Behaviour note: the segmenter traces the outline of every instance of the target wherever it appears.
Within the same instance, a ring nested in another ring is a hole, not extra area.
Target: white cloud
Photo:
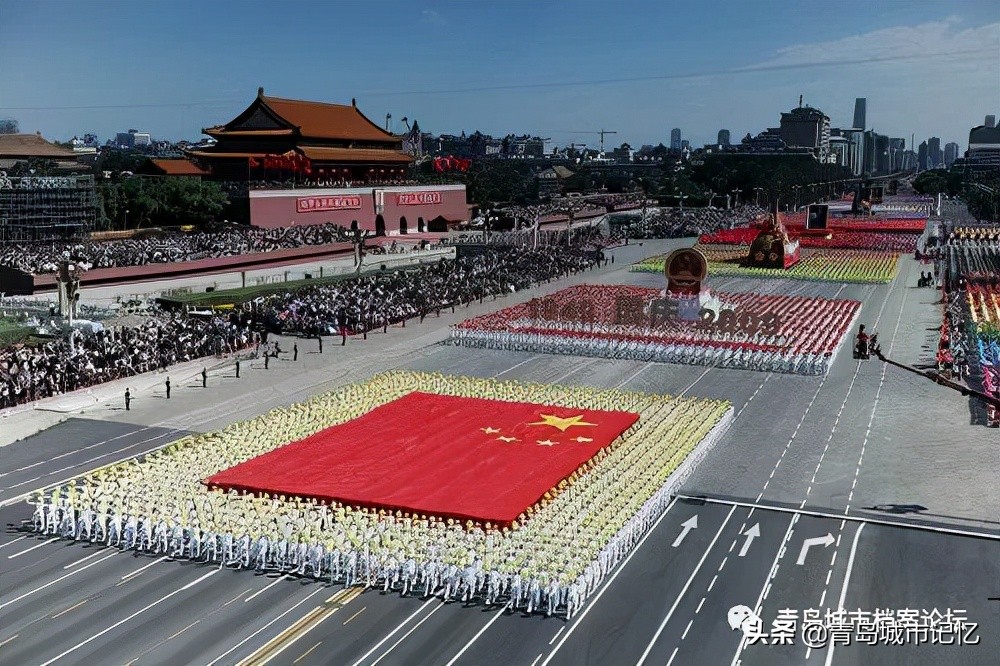
[[[421,17],[420,22],[424,24],[436,26],[443,26],[447,24],[446,19],[437,11],[429,9],[425,9],[421,11]]]
[[[977,56],[996,59],[1000,54],[1000,22],[969,28],[961,28],[959,18],[951,17],[943,20],[913,26],[896,26],[822,42],[795,44],[778,49],[773,59],[734,70],[747,71],[810,67],[811,66],[862,63],[874,64],[933,59],[937,62],[972,59]]]

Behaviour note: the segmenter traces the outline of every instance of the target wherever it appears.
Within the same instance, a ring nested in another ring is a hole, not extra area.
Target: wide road
[[[995,664],[1000,645],[1000,582],[1000,493],[994,483],[1000,457],[994,431],[972,426],[966,399],[887,366],[853,360],[845,347],[826,378],[465,349],[440,344],[448,324],[526,297],[520,295],[351,342],[345,351],[331,344],[322,356],[302,343],[301,359],[246,369],[242,380],[222,371],[212,376],[212,392],[180,386],[171,401],[137,399],[130,414],[101,405],[0,451],[0,658],[6,663],[234,664],[252,656],[272,664],[687,664],[916,663]],[[286,576],[254,574],[35,536],[19,528],[31,510],[19,497],[87,470],[146,452],[189,432],[207,430],[392,367],[538,382],[576,384],[729,399],[737,412],[732,426],[639,546],[571,621],[429,599],[331,587]],[[801,620],[807,611],[894,609],[950,610],[979,625],[967,645],[859,646],[858,641],[809,647],[797,631],[791,644],[748,642],[726,622],[729,609],[740,604],[756,610],[767,634],[779,612],[787,610]],[[781,281],[719,280],[711,288],[854,298],[863,301],[862,321],[880,332],[887,355],[911,362],[923,360],[939,313],[932,291],[912,288],[921,267],[906,258],[896,283],[877,287]],[[659,276],[627,273],[624,265],[669,244],[651,243],[617,250],[617,265],[542,287],[544,293],[582,281],[658,285]]]

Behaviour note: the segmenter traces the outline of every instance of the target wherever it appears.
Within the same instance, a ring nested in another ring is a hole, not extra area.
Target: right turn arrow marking
[[[817,545],[822,545],[825,547],[829,547],[835,541],[831,534],[827,533],[825,536],[806,539],[804,540],[796,565],[804,565],[807,553],[810,547]]]

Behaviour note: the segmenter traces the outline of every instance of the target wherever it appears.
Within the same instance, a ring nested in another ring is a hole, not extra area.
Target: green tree
[[[228,201],[228,197],[217,183],[184,177],[131,177],[117,183],[104,183],[98,188],[99,198],[99,224],[102,228],[111,229],[188,225],[204,226],[217,221]]]

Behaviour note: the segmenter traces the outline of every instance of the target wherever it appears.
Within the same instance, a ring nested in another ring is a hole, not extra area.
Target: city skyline
[[[715,143],[719,128],[729,128],[733,143],[776,125],[781,113],[798,106],[798,95],[830,117],[833,128],[852,126],[855,97],[867,98],[867,128],[897,138],[940,136],[965,148],[969,129],[998,108],[994,94],[980,82],[1000,77],[1000,59],[982,58],[984,53],[1000,53],[1000,26],[988,11],[990,3],[970,1],[941,6],[926,4],[866,12],[865,29],[855,33],[830,18],[851,12],[852,2],[837,10],[825,7],[798,12],[781,3],[759,2],[747,7],[711,3],[681,8],[638,3],[611,17],[590,11],[562,12],[555,6],[394,3],[376,32],[335,28],[376,21],[374,9],[358,4],[295,7],[265,3],[245,7],[232,3],[112,4],[59,5],[60,12],[46,11],[46,3],[6,2],[0,12],[0,59],[9,64],[0,73],[0,116],[18,119],[22,131],[61,141],[93,131],[104,141],[131,127],[150,132],[154,139],[199,140],[203,128],[235,115],[261,86],[276,96],[345,103],[357,97],[359,108],[378,125],[391,113],[391,129],[400,133],[404,116],[435,135],[479,131],[496,135],[528,132],[552,139],[552,145],[599,144],[597,129],[612,127],[619,133],[606,146],[670,143],[669,128],[678,127],[693,147]],[[679,31],[664,43],[650,27],[698,23],[711,17],[712,31]],[[338,33],[335,45],[303,36],[300,26],[328,24]],[[802,44],[800,28],[809,25],[814,41]],[[136,30],[122,29],[116,19],[128,15]],[[756,15],[760,28],[746,34],[745,24]],[[557,18],[567,30],[549,31]],[[78,55],[98,51],[93,60]]]

